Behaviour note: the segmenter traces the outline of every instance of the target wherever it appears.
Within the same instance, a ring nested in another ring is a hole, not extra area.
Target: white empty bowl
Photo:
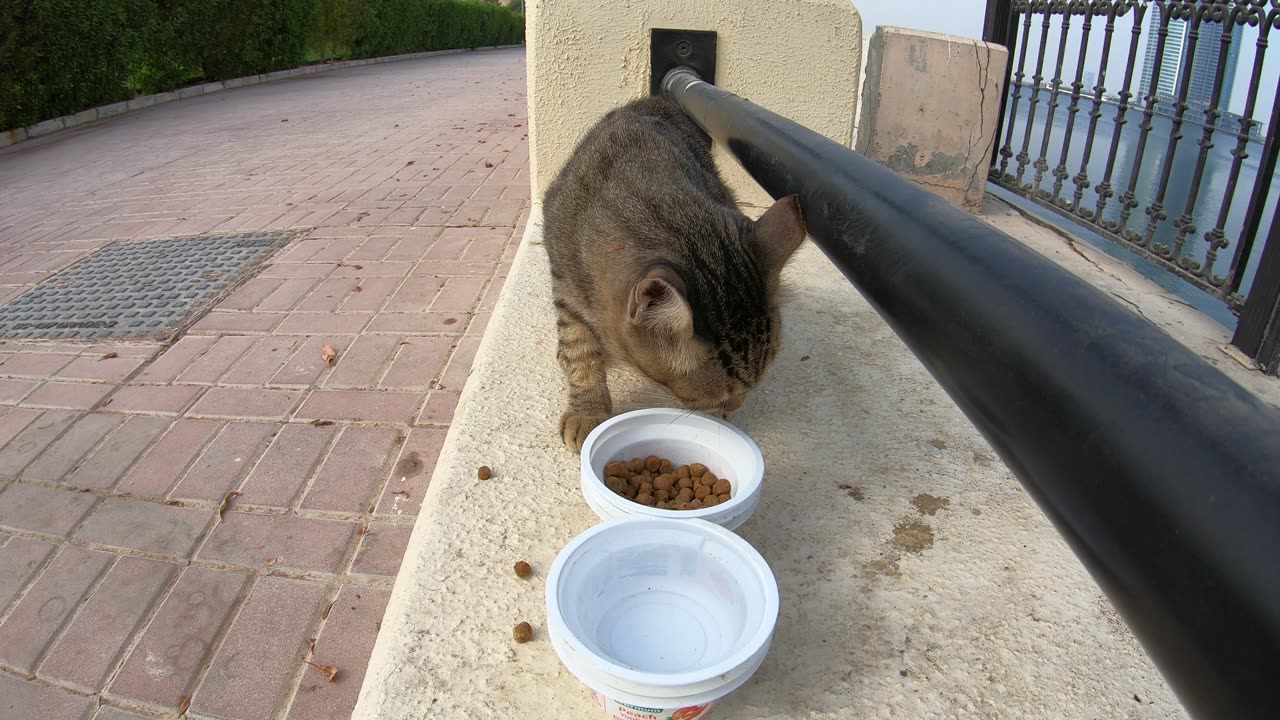
[[[733,530],[747,520],[759,503],[764,472],[764,460],[758,447],[743,431],[724,421],[701,413],[665,408],[626,412],[602,423],[586,439],[581,454],[581,484],[584,498],[600,518],[604,520],[631,515],[663,518],[702,519]],[[718,477],[728,479],[733,487],[729,501],[708,508],[676,511],[642,505],[612,492],[605,484],[604,467],[612,462],[643,458],[651,455],[667,459],[675,466],[702,463]]]
[[[548,636],[565,666],[588,687],[607,712],[630,718],[703,718],[717,701],[745,683],[762,663],[770,645],[778,613],[778,591],[774,575],[757,551],[733,533],[707,521],[641,517],[626,517],[606,521],[579,535],[560,552],[547,575]]]

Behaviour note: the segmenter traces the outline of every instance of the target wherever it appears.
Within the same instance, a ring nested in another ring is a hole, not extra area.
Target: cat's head
[[[741,405],[744,395],[759,383],[776,353],[780,337],[778,293],[782,268],[807,236],[796,196],[780,199],[756,221],[742,219],[699,231],[716,233],[721,237],[704,237],[693,246],[694,251],[675,261],[653,263],[633,286],[628,298],[626,335],[630,359],[641,372],[663,386],[688,408],[707,411],[732,410]]]

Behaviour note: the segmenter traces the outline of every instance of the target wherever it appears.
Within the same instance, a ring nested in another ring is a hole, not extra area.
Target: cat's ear
[[[632,322],[645,328],[673,338],[682,337],[692,331],[692,312],[683,293],[683,283],[676,274],[663,268],[655,268],[634,285],[628,303],[628,314]]]
[[[776,276],[805,239],[807,232],[796,195],[790,195],[775,202],[755,223],[755,249],[758,257],[769,274]]]

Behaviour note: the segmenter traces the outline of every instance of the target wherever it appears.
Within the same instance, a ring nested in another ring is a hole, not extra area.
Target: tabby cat
[[[568,380],[569,400],[560,423],[561,438],[571,450],[579,451],[587,435],[613,412],[606,371],[614,361],[625,361],[662,386],[688,408],[707,411],[732,410],[741,405],[744,394],[760,382],[778,347],[780,322],[777,300],[781,269],[807,235],[795,195],[779,200],[756,222],[742,214],[713,164],[710,140],[677,106],[663,98],[648,98],[615,109],[590,130],[549,189],[544,200],[544,239],[550,262],[559,339],[557,359]]]

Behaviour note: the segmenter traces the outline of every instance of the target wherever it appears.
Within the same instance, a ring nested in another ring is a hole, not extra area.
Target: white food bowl
[[[631,515],[665,518],[702,519],[733,530],[747,520],[759,503],[764,472],[764,460],[758,447],[743,431],[728,423],[705,414],[675,409],[659,408],[634,411],[616,416],[599,425],[585,440],[581,454],[581,483],[584,499],[602,520]],[[614,493],[606,486],[604,469],[608,463],[652,456],[668,459],[675,466],[701,463],[718,477],[729,480],[732,487],[730,500],[699,510],[672,510],[646,506]]]
[[[758,552],[734,533],[706,521],[627,516],[603,522],[580,534],[560,552],[547,574],[548,635],[561,661],[588,689],[610,718],[704,718],[719,700],[745,683],[762,663],[770,645],[779,610],[778,586],[770,569]]]

